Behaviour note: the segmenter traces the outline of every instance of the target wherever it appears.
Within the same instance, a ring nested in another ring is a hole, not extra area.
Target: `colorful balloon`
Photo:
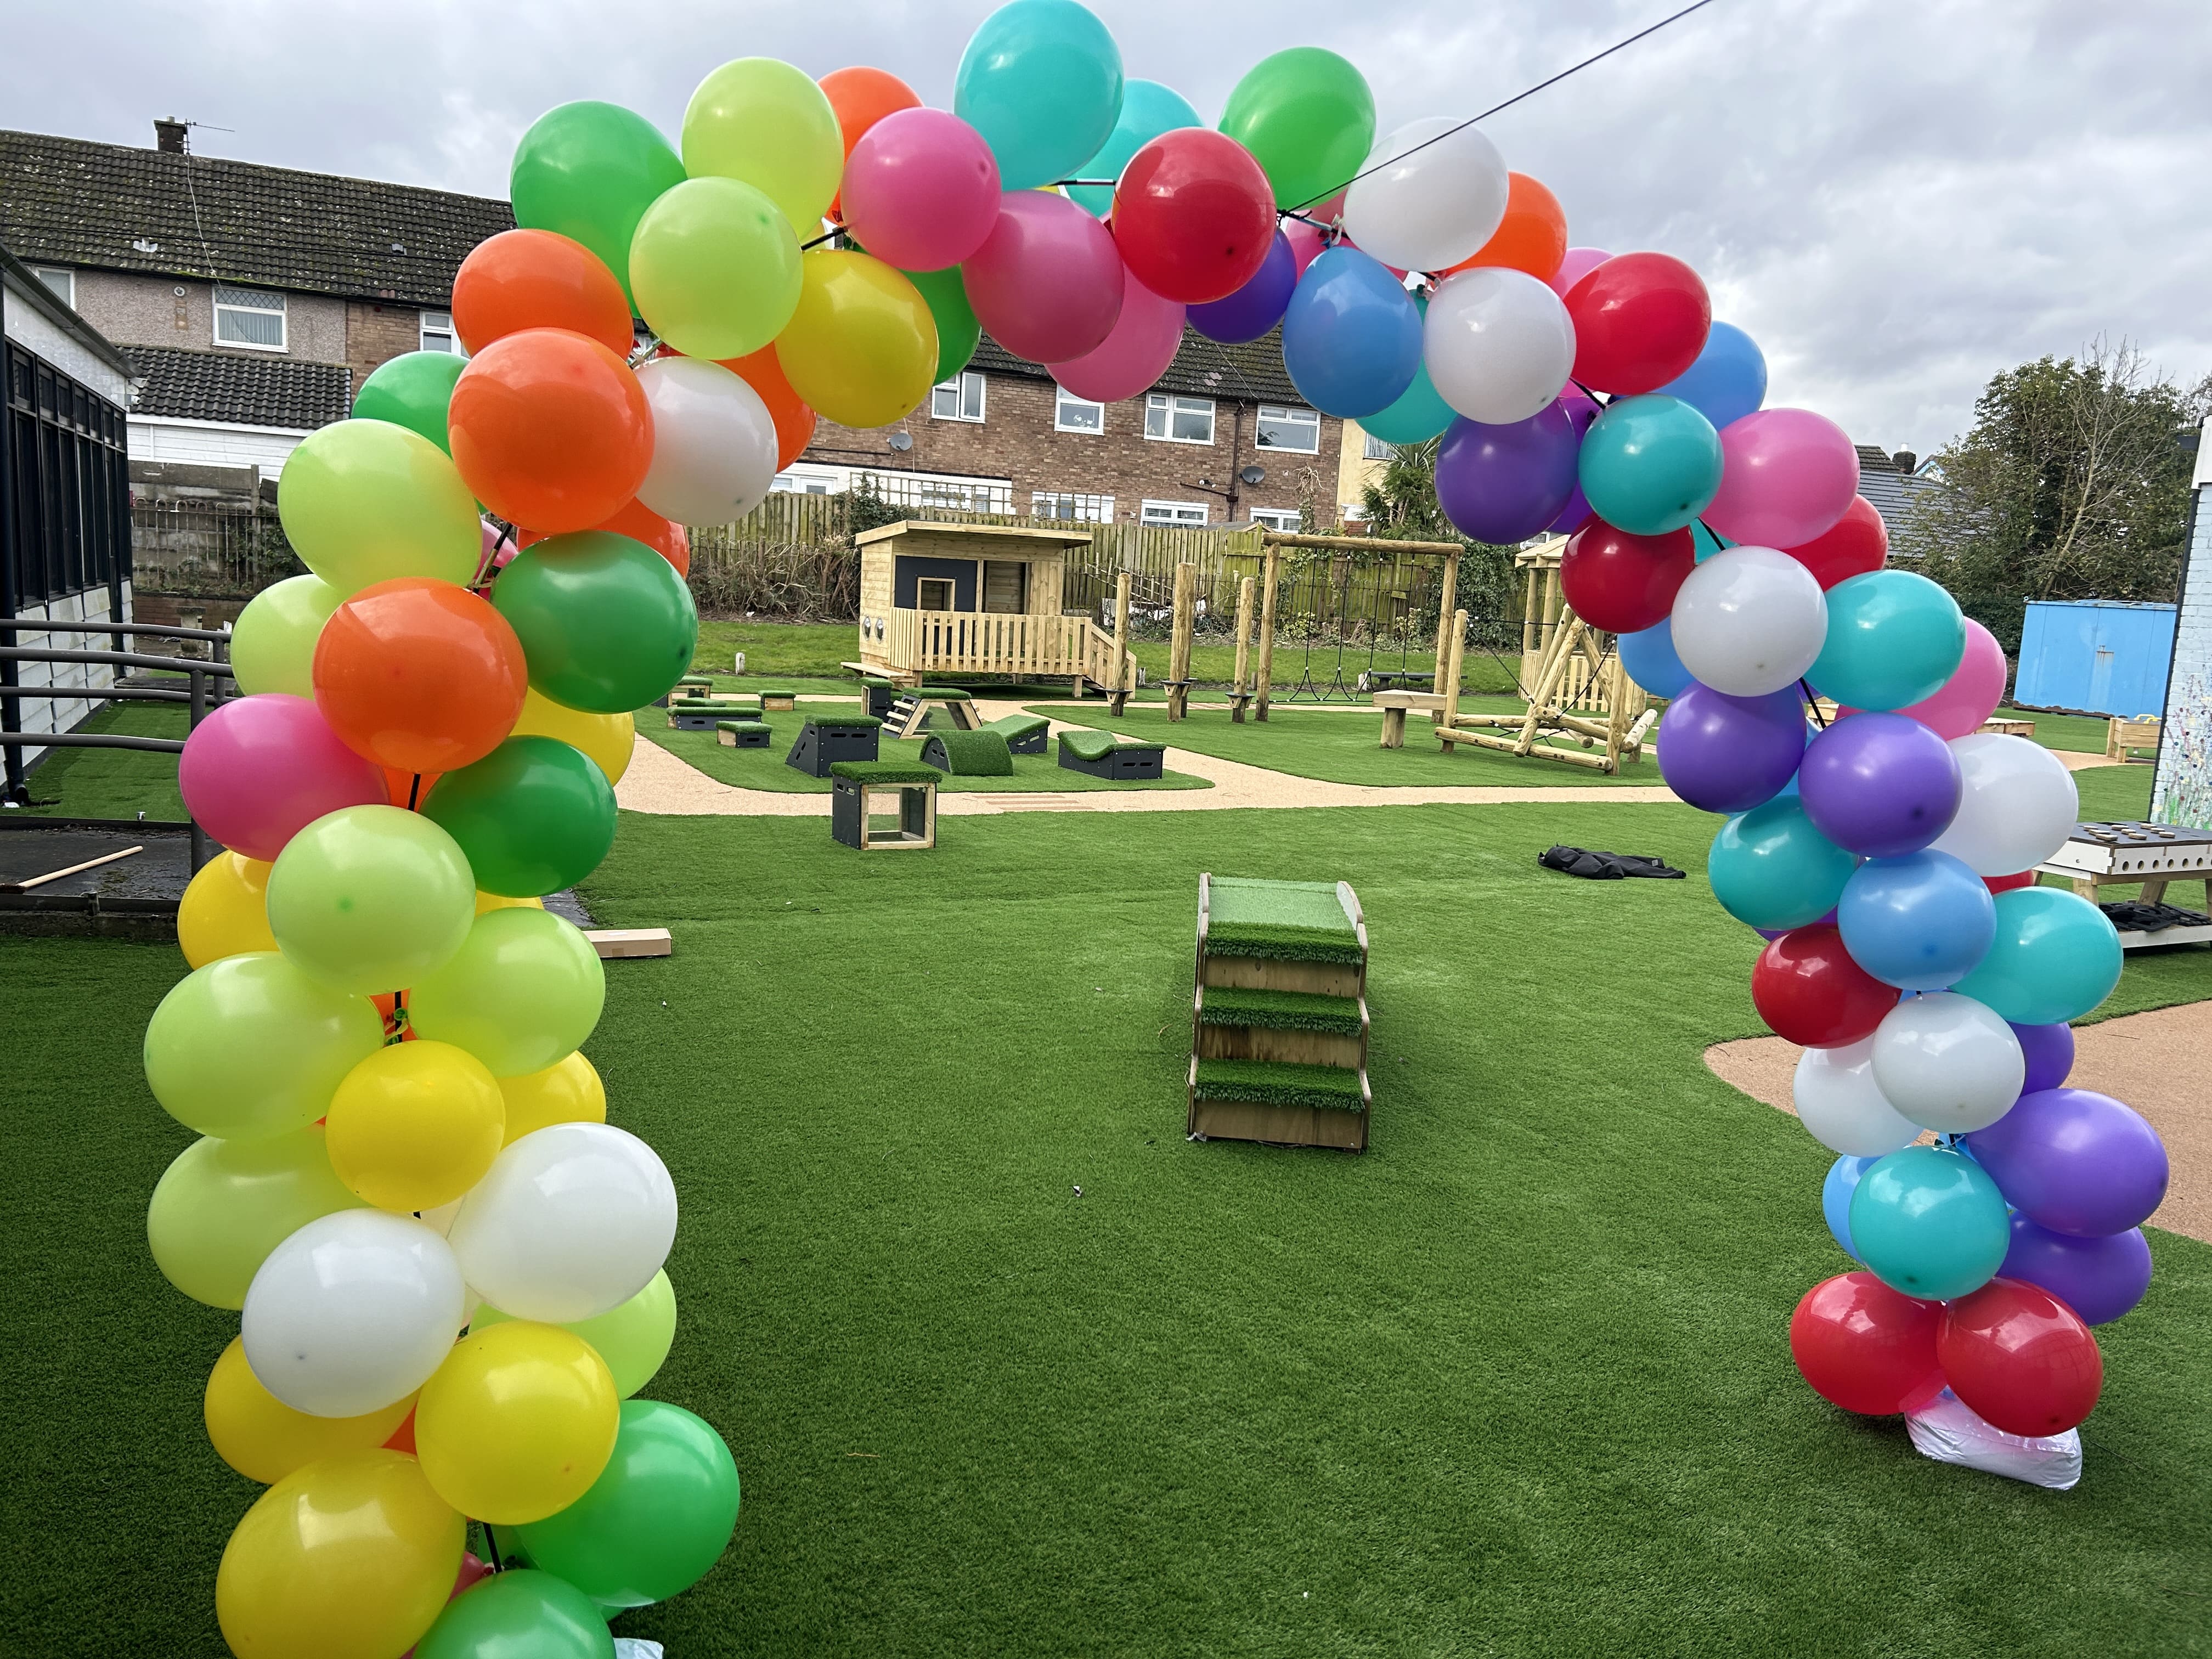
[[[1856,496],[1859,482],[1858,456],[1847,434],[1826,417],[1808,410],[1785,408],[1758,410],[1731,422],[1719,432],[1726,466],[1720,488],[1703,516],[1714,530],[1741,542],[1791,548],[1811,542],[1833,528]]]
[[[453,280],[452,316],[463,345],[472,356],[499,338],[530,329],[555,328],[585,335],[626,358],[634,343],[629,298],[615,275],[598,255],[572,238],[548,230],[520,228],[495,234],[476,246],[464,259]],[[455,378],[463,365],[455,362]]]
[[[969,364],[980,342],[981,328],[969,301],[962,272],[957,269],[945,271],[903,274],[923,300],[935,330],[936,357],[930,384],[939,384],[952,378]]]
[[[1865,1170],[1876,1161],[1874,1158],[1844,1156],[1837,1158],[1823,1181],[1821,1200],[1824,1219],[1838,1247],[1856,1261],[1857,1254],[1849,1233],[1848,1212],[1849,1200]]]
[[[2118,982],[2124,957],[2114,925],[2089,901],[2056,888],[2033,886],[2006,892],[1995,896],[1993,942],[1972,971],[1960,979],[1955,988],[1989,1004],[2007,1019],[2027,1025],[2061,1023],[2082,1017],[2104,1001]]]
[[[1430,298],[1422,330],[1422,360],[1437,394],[1456,411],[1472,420],[1500,424],[1527,418],[1558,399],[1572,360],[1575,338],[1565,309],[1546,284],[1517,270],[1481,267],[1449,276]]]
[[[183,1294],[212,1307],[241,1309],[252,1276],[270,1251],[306,1223],[360,1203],[332,1171],[320,1126],[256,1141],[198,1140],[173,1160],[155,1189],[147,1213],[148,1243],[157,1268]]]
[[[322,427],[304,439],[287,459],[278,489],[279,515],[289,544],[311,571],[343,594],[395,577],[418,576],[465,585],[473,579],[480,554],[481,530],[470,487],[444,450],[421,434],[384,420],[352,419]]]
[[[717,362],[672,356],[644,364],[636,374],[652,410],[655,440],[651,465],[638,487],[638,501],[653,513],[685,526],[716,526],[731,523],[748,514],[767,496],[778,467],[778,444],[775,421],[759,395],[745,380]]]
[[[617,823],[615,793],[601,769],[580,751],[562,741],[543,736],[510,737],[483,759],[442,776],[423,802],[422,814],[450,833],[468,860],[478,888],[486,892],[516,897],[540,896],[568,889],[595,869],[611,850]]]
[[[1319,256],[1301,277],[1289,301],[1281,327],[1284,366],[1306,402],[1324,413],[1357,419],[1386,409],[1407,390],[1422,362],[1423,319],[1403,289],[1382,264],[1355,248],[1339,245]]]
[[[270,864],[229,852],[220,853],[191,878],[179,902],[177,922],[179,947],[190,967],[197,969],[224,957],[255,951],[273,951],[277,948],[266,921],[265,895]]]
[[[593,339],[560,329],[533,329],[503,337],[472,360],[456,387],[449,417],[455,461],[469,488],[501,518],[549,533],[585,529],[608,518],[635,495],[651,462],[653,441],[652,417],[644,392],[622,357]]]
[[[337,736],[380,768],[432,774],[466,765],[495,748],[520,712],[528,678],[522,648],[510,625],[489,604],[465,587],[418,578],[403,578],[362,589],[343,602],[321,632],[313,660],[315,703]]]
[[[1976,732],[1956,738],[1948,745],[1962,781],[1959,810],[1934,847],[1956,856],[1984,878],[2030,870],[2056,854],[2069,838],[2080,812],[2078,789],[2072,775],[2052,752],[2021,737]]]
[[[918,108],[888,113],[860,139],[848,159],[841,193],[846,227],[875,256],[906,270],[939,270],[958,264],[975,252],[996,224],[1001,192],[998,167],[984,138],[965,122],[945,111]]]
[[[1186,312],[1183,304],[1163,298],[1146,288],[1133,274],[1126,276],[1121,313],[1105,341],[1087,354],[1050,367],[1054,380],[1074,396],[1103,404],[1139,397],[1159,380],[1182,343]]]
[[[775,438],[777,471],[796,460],[811,442],[817,425],[815,414],[793,390],[772,345],[745,357],[724,361],[720,366],[737,374],[758,395],[772,419]],[[688,562],[678,567],[680,574],[688,568]]]
[[[1450,269],[1455,270],[1480,266],[1498,266],[1518,270],[1547,283],[1559,270],[1569,247],[1565,212],[1553,192],[1534,177],[1510,171],[1506,204],[1500,223],[1486,241],[1474,252]]]
[[[2101,1237],[2126,1231],[2150,1218],[2164,1199],[2170,1177],[2168,1157],[2157,1132],[2138,1114],[2112,1097],[2086,1090],[2060,1087],[2026,1095],[1997,1121],[1969,1137],[1967,1147],[2016,1208],[2044,1228],[2075,1237]]]
[[[1923,1301],[1948,1300],[1967,1295],[1989,1282],[2003,1259],[2010,1237],[2005,1203],[1994,1181],[1972,1159],[1938,1146],[1906,1146],[1883,1158],[1864,1173],[1853,1195],[1849,1213],[1851,1237],[1868,1267],[1893,1290]]]
[[[1397,269],[1440,272],[1452,270],[1474,256],[1498,231],[1504,218],[1510,193],[1509,173],[1494,143],[1480,128],[1449,117],[1431,117],[1403,125],[1375,145],[1346,191],[1343,222],[1346,233],[1369,254]]]
[[[1232,89],[1218,126],[1251,152],[1268,176],[1277,205],[1288,211],[1310,207],[1343,190],[1360,170],[1373,145],[1376,116],[1372,94],[1358,70],[1339,54],[1316,47],[1293,47],[1271,54],[1249,70]]]
[[[1831,528],[1807,543],[1784,550],[1811,570],[1825,591],[1851,577],[1881,570],[1885,567],[1888,544],[1887,527],[1877,509],[1863,497],[1856,495]]]
[[[988,15],[967,44],[956,73],[954,112],[984,136],[998,161],[1006,190],[1025,192],[1070,176],[1109,140],[1121,114],[1124,85],[1121,54],[1104,23],[1074,0],[1013,0]]]
[[[585,1340],[606,1364],[620,1398],[632,1398],[655,1375],[672,1346],[677,1313],[674,1294],[665,1270],[657,1272],[643,1290],[608,1312],[559,1327]],[[507,1321],[511,1316],[489,1305],[478,1309],[472,1319],[471,1333]]]
[[[697,616],[690,592],[666,561],[629,538],[596,531],[551,538],[526,550],[503,570],[493,591],[493,603],[513,626],[522,644],[533,690],[562,705],[595,714],[625,714],[662,696],[688,669],[696,645]]]
[[[242,1338],[233,1337],[210,1372],[204,1395],[204,1419],[211,1446],[231,1468],[263,1485],[273,1484],[308,1464],[335,1456],[375,1450],[389,1440],[414,1407],[411,1395],[372,1413],[352,1418],[315,1417],[293,1409],[268,1393],[253,1376],[245,1356]]]
[[[1898,857],[1937,843],[1960,808],[1960,768],[1949,747],[1930,729],[1900,714],[1875,712],[1853,714],[1830,726],[1808,747],[1798,775],[1806,811],[1824,836],[1850,851],[1869,858]],[[1722,557],[1737,557],[1745,550],[1735,550]]]
[[[1678,592],[1695,566],[1692,538],[1686,529],[1656,537],[1633,536],[1593,517],[1571,538],[1561,556],[1559,572],[1562,593],[1577,615],[1592,627],[1615,633],[1636,633],[1668,619]]]
[[[645,544],[661,555],[681,577],[688,577],[690,564],[689,540],[684,527],[654,513],[634,499],[592,529],[625,537]],[[522,550],[548,538],[544,532],[526,529],[508,543],[496,567],[503,570]]]
[[[1759,697],[1738,698],[1693,682],[1674,698],[1659,724],[1658,742],[1662,775],[1677,795],[1702,811],[1742,813],[1774,798],[1794,775],[1804,752],[1802,705],[1794,691],[1779,691]],[[1822,913],[1816,910],[1801,921],[1810,921]]]
[[[606,1115],[605,1087],[588,1060],[580,1053],[572,1053],[553,1065],[538,1072],[502,1078],[499,1081],[505,1103],[504,1145],[511,1145],[524,1135],[554,1123],[573,1121],[605,1122]]]
[[[1715,897],[1731,915],[1753,927],[1790,929],[1817,922],[1834,909],[1854,871],[1852,856],[1820,835],[1795,795],[1779,795],[1729,820],[1717,836],[1708,856],[1708,874]]]
[[[2079,1425],[2093,1410],[2102,1388],[2103,1364],[2094,1337],[2075,1312],[2038,1285],[2000,1278],[1944,1309],[1936,1349],[1947,1382],[1959,1399],[1991,1425],[2008,1434],[2034,1438],[2062,1434]]]
[[[358,996],[405,988],[447,963],[468,935],[474,912],[475,885],[466,856],[444,830],[419,815],[385,805],[347,808],[319,818],[295,836],[274,864],[268,885],[267,909],[270,929],[286,958],[323,983]]]
[[[1585,275],[1613,257],[1608,251],[1589,247],[1570,247],[1564,256],[1558,270],[1547,279],[1547,284],[1564,300]]]
[[[1826,629],[1826,601],[1805,568],[1771,547],[1736,546],[1695,565],[1676,592],[1670,616],[1673,641],[1683,663],[1699,681],[1730,696],[1759,697],[1795,686],[1820,653]]]
[[[1144,146],[1164,133],[1178,129],[1202,127],[1206,125],[1186,99],[1164,84],[1140,79],[1126,80],[1119,118],[1103,145],[1078,171],[1082,178],[1110,181],[1102,185],[1068,185],[1066,194],[1095,216],[1103,219],[1113,210],[1113,181],[1118,179],[1128,161]]]
[[[1856,962],[1877,978],[1905,990],[1930,991],[1957,986],[1969,994],[1979,995],[1962,982],[1989,951],[1996,924],[1990,895],[1972,872],[1949,854],[1925,850],[1905,855],[1869,860],[1853,874],[1837,908],[1844,942]]]
[[[1620,398],[1608,404],[1589,429],[1579,458],[1579,481],[1594,514],[1632,534],[1656,535],[1691,525],[1711,501],[1721,483],[1723,458],[1717,433],[1701,413],[1680,399],[1655,395]]]
[[[2062,1301],[2088,1326],[2111,1322],[2130,1311],[2148,1291],[2154,1261],[2141,1227],[2100,1237],[2086,1238],[2047,1230],[2021,1212],[2011,1218],[2011,1242],[1999,1277],[2038,1285]]]
[[[818,85],[829,100],[839,126],[845,156],[848,161],[860,138],[877,123],[896,111],[921,106],[921,99],[904,81],[887,71],[865,65],[838,69],[819,78]],[[833,200],[830,216],[842,218],[842,202]]]
[[[447,1043],[419,1040],[388,1045],[362,1061],[341,1083],[331,1102],[327,1125],[329,1164],[352,1194],[382,1210],[408,1212],[432,1210],[461,1198],[484,1176],[503,1145],[504,1103],[499,1085],[473,1056]]]
[[[570,708],[530,690],[510,735],[517,738],[534,736],[554,738],[585,753],[599,768],[611,786],[618,782],[629,766],[635,744],[635,718],[629,714],[598,714]]]
[[[383,803],[387,796],[380,769],[340,740],[310,700],[279,694],[260,694],[229,701],[213,710],[188,736],[179,764],[179,786],[187,810],[210,835],[234,851],[262,862],[272,861],[300,828],[326,813],[352,805]]]
[[[1593,268],[1568,290],[1562,303],[1574,329],[1573,379],[1584,386],[1626,396],[1654,392],[1690,372],[1705,347],[1711,320],[1711,300],[1701,278],[1684,262],[1660,252],[1632,252],[1614,257]],[[1766,542],[1770,538],[1730,531],[1742,540]]]
[[[1761,1018],[1784,1040],[1808,1048],[1842,1048],[1871,1038],[1885,1016],[1898,1006],[1898,991],[1871,976],[1850,957],[1835,924],[1818,921],[1790,930],[1768,944],[1753,967],[1751,985],[1753,1000]]]
[[[641,317],[663,339],[689,356],[713,360],[744,356],[774,341],[790,321],[800,298],[801,260],[799,238],[775,202],[756,187],[731,177],[688,179],[654,202],[640,222],[629,255],[630,277]]]
[[[381,364],[363,380],[350,410],[355,418],[380,420],[412,430],[450,454],[447,415],[453,390],[466,364],[466,358],[453,351],[425,349],[404,353]]]
[[[1011,191],[1002,198],[999,218],[990,235],[962,269],[966,295],[982,328],[1016,355],[1047,364],[1079,357],[1105,342],[1120,312],[1125,278],[1121,255],[1107,228],[1066,198],[1030,191]]]
[[[510,1321],[471,1333],[459,1342],[423,1389],[416,1409],[415,1436],[424,1476],[443,1498],[465,1513],[495,1524],[518,1525],[545,1518],[579,1499],[599,1475],[612,1452],[619,1419],[619,1399],[607,1366],[587,1341],[554,1325]]]
[[[477,1056],[495,1077],[510,1078],[544,1070],[574,1051],[592,1032],[605,1001],[604,970],[591,942],[566,920],[538,908],[515,908],[492,910],[477,916],[464,945],[442,969],[412,986],[408,1000],[412,1027],[420,1038],[453,1042]]]
[[[630,248],[639,221],[656,199],[686,179],[684,164],[655,127],[629,110],[594,100],[558,105],[535,121],[519,143],[511,170],[509,194],[518,226],[554,231],[581,243],[599,258],[629,293]]]
[[[681,157],[692,182],[712,177],[742,181],[772,203],[790,228],[811,239],[838,191],[848,149],[838,117],[823,89],[796,67],[773,58],[752,57],[726,63],[702,80],[687,105],[681,129]],[[738,356],[767,343],[764,339],[750,347],[699,354],[715,357]]]
[[[1164,132],[1140,148],[1124,167],[1114,193],[1112,234],[1132,279],[1161,297],[1186,305],[1222,301],[1256,276],[1274,243],[1277,219],[1267,178],[1249,153],[1234,141],[1204,127],[1193,126]]]
[[[1872,1039],[1844,1045],[1809,1048],[1799,1059],[1793,1078],[1793,1105],[1802,1126],[1820,1145],[1845,1156],[1876,1160],[1909,1145],[1921,1133],[1919,1127],[1903,1117],[1881,1091],[1872,1072]],[[1850,1254],[1862,1255],[1853,1239]],[[1848,1216],[1842,1236],[1849,1236]]]
[[[1620,660],[1633,683],[1656,698],[1673,699],[1687,690],[1695,682],[1673,647],[1670,623],[1663,620],[1650,629],[1620,635],[1615,643]]]
[[[614,1642],[599,1607],[580,1590],[550,1574],[529,1569],[512,1568],[481,1580],[456,1595],[413,1650],[415,1659],[495,1659],[502,1655],[534,1659],[616,1659]]]
[[[1727,322],[1713,321],[1695,362],[1681,374],[1656,389],[1661,394],[1675,397],[1698,409],[1717,429],[1757,410],[1762,405],[1767,386],[1767,368],[1762,353],[1746,331]],[[1810,549],[1791,549],[1792,553],[1811,567]]]
[[[2022,1047],[2027,1071],[2022,1085],[2023,1094],[2062,1086],[2069,1073],[2075,1054],[2074,1035],[2069,1026],[2056,1023],[2036,1025],[2014,1024],[2014,1030]]]
[[[1900,1295],[1869,1273],[1853,1272],[1828,1279],[1808,1291],[1790,1321],[1791,1355],[1805,1381],[1821,1396],[1844,1410],[1866,1415],[1890,1415],[1907,1411],[1939,1391],[1944,1382],[1936,1352],[1942,1309]]]
[[[912,412],[927,395],[942,363],[932,304],[906,275],[863,252],[817,247],[804,255],[802,297],[791,321],[776,342],[778,361],[795,393],[825,418],[862,429],[890,424]]]
[[[1843,705],[1860,709],[1902,709],[1934,696],[1958,672],[1966,647],[1964,618],[1953,596],[1922,574],[1901,570],[1883,570],[1844,580],[1828,591],[1829,629],[1825,644],[1808,675],[1813,684]]]
[[[1540,532],[1558,513],[1573,488],[1579,435],[1564,406],[1554,402],[1525,420],[1494,425],[1455,418],[1447,431],[1436,457],[1435,478],[1437,501],[1455,526],[1471,539],[1510,545]]]
[[[1943,1134],[1960,1134],[1987,1127],[2005,1114],[2019,1097],[2026,1066],[2018,1040],[2007,1023],[1983,1004],[1955,993],[1938,992],[1905,998],[1885,1017],[1873,1040],[1873,1074],[1885,1097],[1910,1121]]]

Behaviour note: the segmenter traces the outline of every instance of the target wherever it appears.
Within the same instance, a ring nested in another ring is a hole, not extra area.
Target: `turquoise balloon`
[[[1816,921],[1835,907],[1858,862],[1855,857],[1815,830],[1795,793],[1779,796],[1728,821],[1715,838],[1708,856],[1708,878],[1716,898],[1730,915],[1749,926],[1771,929],[1793,928]]]
[[[1910,1146],[1874,1162],[1862,1175],[1848,1206],[1848,1231],[1858,1257],[1887,1285],[1902,1294],[1924,1301],[1947,1300],[1966,1295],[1990,1281],[2004,1260],[2011,1237],[2007,1207],[1996,1183],[1974,1161],[1947,1148]]]
[[[1885,711],[1905,708],[1934,695],[1958,672],[1967,641],[1963,616],[1954,598],[1936,582],[1914,573],[1892,568],[1848,578],[1827,591],[1828,628],[1822,650],[1805,677],[1820,690],[1847,708]]]
[[[1084,174],[1079,168],[1109,143],[1121,116],[1125,92],[1121,54],[1103,21],[1074,0],[1012,0],[988,16],[971,37],[957,70],[954,112],[983,135],[999,166],[1002,189],[1029,190]]]
[[[1719,535],[1699,520],[1692,525],[1695,561],[1700,563],[1719,551],[1740,544],[1734,540]]]
[[[2124,954],[2112,923],[2090,902],[2059,889],[2035,886],[2008,890],[1995,897],[1996,930],[1994,942],[1978,966],[1952,988],[1984,1003],[2015,1024],[2055,1024],[2074,1020],[2093,1011],[2112,993],[2120,977]]]
[[[1679,399],[1658,394],[1618,398],[1601,413],[1586,434],[1578,456],[1579,481],[1593,511],[1607,523],[1634,535],[1658,535],[1689,526],[1712,501],[1723,477],[1723,456],[1717,431],[1699,410]]]
[[[1359,425],[1368,434],[1394,445],[1418,444],[1439,436],[1448,428],[1456,414],[1436,392],[1424,362],[1417,368],[1413,382],[1395,401],[1379,413],[1360,419]],[[1425,319],[1427,307],[1426,299],[1416,296],[1415,305]]]
[[[1116,179],[1128,161],[1142,146],[1165,131],[1205,125],[1192,106],[1180,94],[1158,82],[1133,78],[1126,82],[1120,117],[1103,146],[1079,167],[1078,177]],[[1066,193],[1096,217],[1105,218],[1110,210],[1114,191],[1110,185],[1070,186]]]

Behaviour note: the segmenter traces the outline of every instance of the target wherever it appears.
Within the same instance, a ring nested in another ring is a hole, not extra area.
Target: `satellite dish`
[[[1242,482],[1249,486],[1257,486],[1264,483],[1267,476],[1265,469],[1256,465],[1250,465],[1241,470],[1238,476]]]
[[[894,452],[905,453],[913,448],[913,440],[910,434],[904,431],[897,431],[890,434],[887,441],[889,447]]]

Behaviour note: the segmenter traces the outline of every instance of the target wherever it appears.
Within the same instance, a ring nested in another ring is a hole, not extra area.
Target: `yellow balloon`
[[[861,429],[884,426],[911,413],[928,393],[936,376],[938,337],[934,318],[921,293],[903,274],[879,259],[857,251],[817,248],[802,255],[802,288],[797,310],[775,343],[779,362],[798,397],[826,419]]]
[[[441,1497],[463,1512],[493,1524],[524,1525],[556,1513],[582,1496],[604,1469],[612,1453],[620,1420],[620,1397],[606,1364],[586,1340],[558,1326],[520,1321],[498,1323],[461,1340],[421,1392],[414,1434],[424,1475]]]
[[[275,1483],[309,1463],[342,1454],[373,1450],[387,1442],[416,1404],[413,1395],[377,1412],[355,1418],[336,1419],[311,1416],[291,1408],[271,1395],[252,1374],[239,1337],[233,1337],[210,1374],[204,1401],[204,1414],[210,1441],[222,1459],[238,1473],[264,1485]]]
[[[476,915],[481,915],[490,910],[505,908],[544,908],[542,897],[515,897],[490,894],[478,890],[476,895]]]
[[[461,1197],[485,1175],[502,1145],[505,1105],[497,1081],[476,1057],[451,1044],[421,1039],[386,1046],[355,1066],[336,1089],[327,1117],[326,1144],[331,1167],[349,1189],[373,1206],[406,1212],[433,1209]]]
[[[264,1493],[235,1528],[223,1553],[216,1580],[216,1611],[222,1636],[240,1659],[393,1659],[425,1634],[447,1602],[461,1565],[467,1522],[431,1488],[414,1457],[380,1449],[326,1457],[293,1471]]]
[[[580,750],[598,764],[611,785],[619,781],[629,763],[635,741],[635,723],[631,714],[599,714],[579,710],[553,702],[533,689],[526,691],[523,711],[512,730],[511,736],[538,735],[556,738]]]
[[[588,1060],[580,1052],[574,1052],[551,1066],[538,1072],[498,1080],[506,1103],[505,1144],[509,1144],[526,1134],[552,1124],[574,1121],[604,1123],[606,1120],[606,1097],[603,1082]]]
[[[250,952],[275,951],[277,948],[266,916],[265,893],[271,865],[228,850],[218,854],[192,877],[180,901],[178,919],[179,944],[190,966],[196,969],[223,957]]]

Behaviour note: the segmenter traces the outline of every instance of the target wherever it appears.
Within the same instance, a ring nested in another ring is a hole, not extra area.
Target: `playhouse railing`
[[[1120,661],[1120,649],[1109,633],[1082,617],[891,610],[883,649],[895,673],[961,672],[1049,678],[1082,676],[1100,685],[1114,685]]]

